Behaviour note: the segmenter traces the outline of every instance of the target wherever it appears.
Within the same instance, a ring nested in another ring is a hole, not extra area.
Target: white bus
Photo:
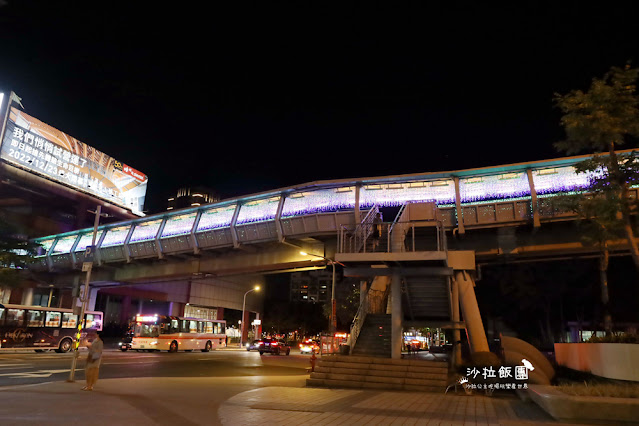
[[[158,351],[165,350],[170,352],[199,350],[206,352],[216,348],[226,346],[226,321],[156,315],[137,315],[133,331],[133,336],[131,344],[131,349],[139,351]]]

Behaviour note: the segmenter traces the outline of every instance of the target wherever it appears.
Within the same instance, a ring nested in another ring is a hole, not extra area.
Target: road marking
[[[30,372],[22,372],[6,373],[0,374],[0,377],[25,378],[45,378],[49,377],[53,374],[61,373],[65,373],[71,371],[68,369],[61,369],[59,370],[41,370]],[[76,369],[76,371],[81,371],[85,369]]]
[[[11,368],[16,368],[14,367],[23,368],[31,368],[32,366],[32,364],[26,363],[21,363],[17,364],[2,364],[0,365],[0,369]]]
[[[55,382],[41,382],[43,383],[30,384],[11,386],[6,386],[0,387],[0,391],[4,391],[18,389],[29,387],[39,386],[47,384],[54,383]]]

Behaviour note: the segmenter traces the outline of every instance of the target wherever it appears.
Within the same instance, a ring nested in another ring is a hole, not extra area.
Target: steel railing
[[[362,298],[356,314],[351,325],[349,338],[348,340],[349,350],[351,354],[355,345],[364,323],[364,321],[368,312],[369,301],[369,297],[370,285],[368,285],[366,290],[366,294]]]
[[[448,251],[445,227],[441,221],[431,221],[427,224],[423,221],[418,222],[395,222],[391,223],[385,222],[380,224],[364,223],[354,226],[341,226],[338,235],[338,253],[378,253],[385,252],[390,253],[424,251]],[[378,226],[382,229],[377,238],[374,234],[374,226]],[[424,235],[425,230],[434,229],[433,235]]]

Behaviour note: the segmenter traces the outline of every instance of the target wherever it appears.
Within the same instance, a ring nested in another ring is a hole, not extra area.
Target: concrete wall
[[[639,381],[639,344],[607,343],[557,343],[555,346],[555,357],[558,364],[572,369],[591,373],[598,376],[614,379],[634,381]]]
[[[208,280],[194,281],[191,283],[190,296],[188,302],[195,305],[222,307],[229,309],[241,310],[243,303],[243,297],[246,291],[250,289],[256,284],[261,285],[262,293],[264,290],[264,283],[253,280],[245,283],[235,283],[214,279],[206,279]],[[261,306],[262,294],[254,292],[250,292],[246,298],[246,310],[253,312],[261,312]]]

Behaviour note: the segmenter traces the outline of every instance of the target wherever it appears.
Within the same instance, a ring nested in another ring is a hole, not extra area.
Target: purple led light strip
[[[441,179],[434,181],[427,180],[388,184],[366,185],[360,188],[360,206],[364,208],[374,206],[398,206],[408,202],[434,202],[440,205],[450,205],[455,203],[455,191],[453,179]],[[523,171],[509,173],[472,177],[460,178],[460,203],[468,204],[531,197],[527,174]],[[351,186],[340,188],[322,189],[289,195],[285,200],[281,217],[289,217],[335,211],[342,209],[353,209],[355,204],[355,188]],[[537,195],[549,195],[565,191],[576,191],[585,189],[597,173],[577,174],[572,166],[531,171]],[[279,197],[242,204],[238,217],[237,224],[251,223],[273,220],[276,215]],[[203,210],[196,232],[230,226],[236,205]],[[184,235],[189,233],[195,217],[193,213],[169,218],[162,236]],[[153,239],[157,233],[161,220],[153,219],[150,223],[144,222],[138,223],[130,242]],[[123,243],[130,225],[109,229],[101,247],[107,247]],[[86,228],[77,232],[86,232]]]

